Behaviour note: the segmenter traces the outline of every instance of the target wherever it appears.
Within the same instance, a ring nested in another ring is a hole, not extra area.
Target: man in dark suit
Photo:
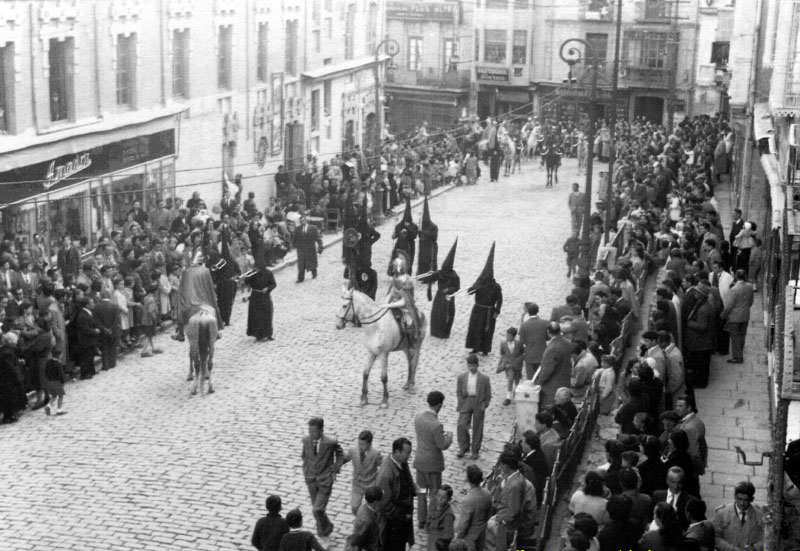
[[[563,316],[572,316],[573,312],[573,306],[578,304],[578,300],[576,296],[570,295],[566,297],[566,302],[564,305],[558,306],[554,308],[551,314],[550,321],[553,322],[559,322]]]
[[[715,512],[714,522],[716,539],[716,548],[722,551],[734,551],[742,549],[757,551],[763,549],[764,528],[763,521],[763,514],[759,507],[752,505],[755,489],[753,484],[748,481],[742,481],[735,486],[734,490],[735,502],[718,508]]]
[[[442,451],[448,449],[452,443],[453,437],[452,433],[444,431],[443,425],[438,418],[438,414],[442,407],[444,400],[444,394],[439,391],[434,390],[427,395],[428,410],[420,413],[415,417],[414,422],[417,444],[417,449],[413,466],[416,471],[416,480],[418,488],[418,523],[421,530],[426,528],[428,516],[428,499],[430,499],[430,510],[435,510],[437,505],[436,494],[442,483],[442,473],[444,469],[444,457]]]
[[[538,435],[532,430],[528,430],[523,433],[521,443],[524,455],[523,459],[524,465],[524,473],[534,486],[537,498],[537,505],[541,505],[543,498],[543,492],[547,477],[550,473],[546,459],[541,447],[541,441]]]
[[[94,315],[102,331],[99,340],[102,362],[102,370],[107,370],[115,367],[117,360],[117,351],[121,332],[119,307],[111,300],[112,294],[107,289],[101,292],[101,301],[95,306]]]
[[[540,411],[554,403],[556,391],[562,387],[569,387],[572,364],[571,360],[572,344],[562,335],[559,323],[551,322],[547,329],[550,339],[543,354],[541,367],[537,381],[541,388],[539,407]]]
[[[18,289],[23,289],[23,282],[19,275],[15,270],[11,268],[11,262],[8,260],[3,260],[0,266],[0,289],[4,293],[12,293]]]
[[[88,297],[82,297],[76,301],[79,311],[75,320],[75,330],[76,342],[74,343],[75,351],[75,362],[80,368],[80,376],[82,380],[90,379],[95,375],[94,361],[95,351],[101,331],[93,315],[94,303],[93,299]]]
[[[685,476],[684,470],[679,467],[671,467],[667,473],[667,481],[668,489],[654,491],[652,495],[652,500],[653,506],[661,502],[665,502],[671,505],[675,510],[683,531],[686,531],[689,525],[685,512],[686,505],[691,498],[698,499],[683,491]]]
[[[407,544],[414,544],[413,512],[415,491],[413,479],[407,462],[412,451],[412,443],[406,438],[402,437],[395,440],[392,445],[392,452],[390,458],[383,462],[378,478],[378,484],[383,492],[383,497],[380,503],[379,509],[381,516],[383,551],[406,551]]]
[[[543,354],[547,344],[547,322],[538,316],[539,310],[539,306],[533,302],[524,304],[527,313],[530,317],[520,325],[519,334],[520,342],[523,346],[524,352],[524,359],[526,374],[526,379],[531,380],[535,372],[541,364]]]
[[[690,545],[694,543],[694,549],[701,551],[712,551],[716,548],[715,537],[715,529],[714,524],[706,519],[706,505],[703,500],[695,499],[690,499],[687,504],[685,510],[687,518],[689,522],[689,526],[684,535],[687,545],[687,551],[691,551]]]
[[[466,470],[466,474],[469,488],[461,504],[459,519],[455,527],[455,537],[465,540],[469,545],[471,550],[478,551],[484,551],[487,525],[492,513],[492,497],[489,491],[482,487],[483,473],[477,465],[469,465]]]
[[[477,459],[482,445],[485,411],[491,401],[491,384],[488,376],[478,371],[478,355],[470,354],[467,359],[468,371],[457,376],[457,411],[459,415],[457,425],[457,434],[459,450],[457,454],[459,458],[463,457],[470,448],[470,423],[472,426],[471,459]]]
[[[297,250],[297,259],[298,273],[297,282],[299,283],[304,281],[306,271],[310,271],[313,279],[317,277],[317,254],[322,253],[323,247],[322,238],[316,226],[309,225],[305,215],[301,215],[298,226],[295,230],[294,237],[294,244]]]
[[[80,256],[76,248],[73,247],[71,236],[66,234],[63,239],[63,247],[58,251],[57,258],[57,266],[62,276],[66,280],[68,276],[74,281],[79,274],[81,265]]]
[[[323,435],[325,421],[321,418],[316,417],[310,419],[308,423],[308,435],[303,438],[302,461],[304,477],[308,488],[312,504],[312,509],[316,522],[318,535],[323,538],[329,537],[333,530],[333,525],[326,513],[327,504],[331,494],[333,482],[340,471],[344,460],[344,452],[336,439]]]

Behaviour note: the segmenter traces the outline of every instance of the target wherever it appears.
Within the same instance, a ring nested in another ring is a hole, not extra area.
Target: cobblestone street
[[[380,370],[372,370],[369,406],[359,407],[361,376],[366,359],[360,331],[351,327],[339,332],[334,328],[342,284],[341,243],[336,242],[321,254],[319,277],[297,285],[294,265],[276,271],[275,310],[276,342],[256,343],[245,335],[247,305],[238,295],[232,322],[217,343],[213,375],[216,394],[191,397],[186,381],[188,346],[162,334],[156,341],[165,354],[146,360],[130,354],[116,368],[92,380],[67,385],[66,417],[46,417],[42,411],[27,412],[18,423],[0,430],[0,488],[0,549],[83,550],[250,549],[250,535],[256,519],[264,513],[264,498],[272,492],[283,496],[284,512],[300,506],[307,527],[313,529],[313,518],[301,470],[300,444],[309,416],[324,416],[327,434],[336,436],[345,449],[355,443],[358,433],[367,427],[375,433],[375,446],[387,456],[393,439],[405,435],[414,440],[413,416],[424,409],[426,392],[440,388],[447,397],[440,417],[448,430],[455,432],[455,376],[465,368],[465,337],[472,300],[465,297],[458,300],[453,336],[447,341],[428,337],[423,345],[415,396],[402,391],[406,370],[405,357],[396,353],[389,357],[389,409],[380,409]],[[492,353],[481,361],[481,370],[491,375],[494,398],[487,414],[486,436],[479,464],[488,472],[508,435],[514,418],[513,407],[502,407],[506,379],[494,373],[499,340],[509,325],[518,325],[524,300],[537,301],[546,317],[571,289],[561,248],[570,231],[567,198],[572,181],[585,182],[573,159],[565,159],[560,184],[546,190],[538,160],[523,167],[523,173],[489,184],[487,166],[479,186],[454,188],[431,200],[431,217],[439,227],[439,260],[443,260],[456,236],[460,238],[454,266],[466,288],[480,273],[493,240],[497,241],[495,273],[505,298]],[[353,521],[349,506],[350,466],[346,465],[335,485],[328,510],[336,527],[330,543],[340,550]],[[374,246],[373,261],[381,279],[379,295],[383,296],[395,217],[379,228],[383,238]],[[456,445],[445,453],[447,468],[444,479],[459,491],[464,485],[464,460],[455,459]],[[430,315],[424,287],[418,285],[416,296],[419,309]],[[415,222],[421,217],[421,205],[414,209]]]

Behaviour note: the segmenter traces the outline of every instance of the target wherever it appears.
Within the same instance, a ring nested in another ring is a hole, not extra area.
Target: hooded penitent
[[[410,198],[407,198],[404,215],[402,221],[396,225],[392,236],[395,240],[395,244],[392,253],[392,260],[397,256],[397,251],[404,251],[407,257],[407,273],[411,275],[412,271],[416,246],[416,240],[419,229],[417,225],[413,222]],[[388,273],[392,276],[392,269],[390,264]]]
[[[453,244],[440,269],[440,271],[445,272],[452,272],[454,268],[454,260],[457,248],[458,240],[457,237]]]
[[[438,261],[438,226],[431,221],[427,195],[424,200],[423,215],[420,228],[420,234],[419,253],[417,274],[420,275],[437,269]]]
[[[413,220],[411,208],[411,202],[410,197],[406,197],[406,202],[405,209],[402,221],[404,223],[413,223]]]
[[[478,289],[485,286],[493,281],[494,279],[493,265],[495,249],[495,244],[494,241],[483,269],[481,273],[473,285],[473,288]]]
[[[352,201],[349,196],[345,202],[345,208],[342,222],[343,230],[357,227],[359,222],[357,214]],[[342,240],[342,259],[345,266],[344,275],[345,279],[350,277],[350,268],[355,264],[355,251],[353,247],[347,247],[347,240]]]

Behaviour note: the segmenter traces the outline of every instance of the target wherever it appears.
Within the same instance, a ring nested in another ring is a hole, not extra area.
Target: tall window
[[[422,37],[408,37],[408,53],[407,57],[408,61],[408,69],[411,71],[418,71],[422,70]]]
[[[665,58],[668,54],[667,41],[666,36],[656,33],[645,37],[641,44],[640,63],[641,67],[662,69],[665,67]]]
[[[328,17],[327,16],[324,20],[324,26],[323,24],[325,38],[329,40],[332,39],[332,18]]]
[[[712,42],[711,61],[718,67],[723,68],[727,66],[729,58],[730,42],[727,41],[723,42]]]
[[[172,82],[173,96],[177,98],[189,98],[188,78],[189,58],[189,44],[190,30],[173,30]]]
[[[298,23],[295,19],[291,21],[286,21],[285,44],[285,70],[288,75],[292,76],[296,75],[297,68],[296,65],[297,47],[298,33]]]
[[[517,64],[526,64],[527,40],[527,30],[514,30],[513,36],[512,55],[512,63]]]
[[[13,59],[13,44],[9,44],[0,48],[0,134],[4,134],[11,131],[11,127],[9,118],[11,111],[11,103],[12,92],[10,87],[14,80],[10,75],[13,75],[11,63]]]
[[[377,45],[378,19],[378,4],[372,1],[369,6],[367,27],[366,44],[366,55],[372,55]]]
[[[347,8],[345,24],[345,59],[348,60],[353,59],[354,51],[355,16],[355,5],[350,4]]]
[[[319,90],[313,90],[311,94],[311,131],[318,131],[320,124],[320,94]]]
[[[263,22],[258,24],[257,64],[257,80],[260,82],[267,82],[268,76],[267,68],[268,58],[268,27],[267,23]]]
[[[320,30],[314,30],[312,32],[313,44],[313,48],[315,53],[320,53],[321,49],[321,37]]]
[[[480,29],[475,29],[474,57],[474,61],[480,61]]]
[[[454,60],[454,56],[459,56],[458,47],[458,42],[452,38],[445,38],[444,43],[444,55],[443,66],[445,71],[449,72],[458,70],[457,64],[453,62]]]
[[[507,34],[506,30],[498,30],[486,29],[485,32],[484,60],[493,63],[506,63],[506,39]]]
[[[231,90],[232,72],[232,26],[220,26],[218,38],[218,88],[224,90]]]
[[[116,101],[118,106],[132,107],[135,82],[135,64],[136,42],[136,34],[132,32],[129,36],[117,35],[117,56],[116,79]]]
[[[331,81],[327,80],[323,82],[323,113],[326,118],[330,117],[332,113],[332,94]],[[331,138],[332,129],[330,124],[326,124],[326,140]]]
[[[600,63],[604,63],[607,59],[608,51],[608,34],[604,33],[587,33],[585,38],[597,59]]]
[[[50,118],[53,122],[71,119],[73,84],[73,72],[74,38],[67,38],[61,41],[57,39],[50,39],[48,56],[49,66],[49,88]]]

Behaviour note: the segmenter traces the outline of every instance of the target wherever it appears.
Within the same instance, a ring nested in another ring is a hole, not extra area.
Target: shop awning
[[[355,70],[362,69],[375,63],[377,58],[370,56],[342,62],[336,64],[324,65],[312,70],[303,72],[301,77],[311,79],[321,79],[330,78],[337,75],[350,72]],[[385,62],[391,58],[387,55],[383,54],[377,57],[378,63]]]
[[[0,136],[0,173],[21,168],[66,155],[76,154],[111,143],[175,128],[175,115],[189,109],[184,104],[152,110],[134,111],[83,124],[78,123],[59,131],[37,134],[33,132],[28,134]]]
[[[769,104],[766,102],[754,103],[753,121],[754,133],[754,137],[756,141],[774,136],[774,129],[772,121],[772,116],[770,112]]]

